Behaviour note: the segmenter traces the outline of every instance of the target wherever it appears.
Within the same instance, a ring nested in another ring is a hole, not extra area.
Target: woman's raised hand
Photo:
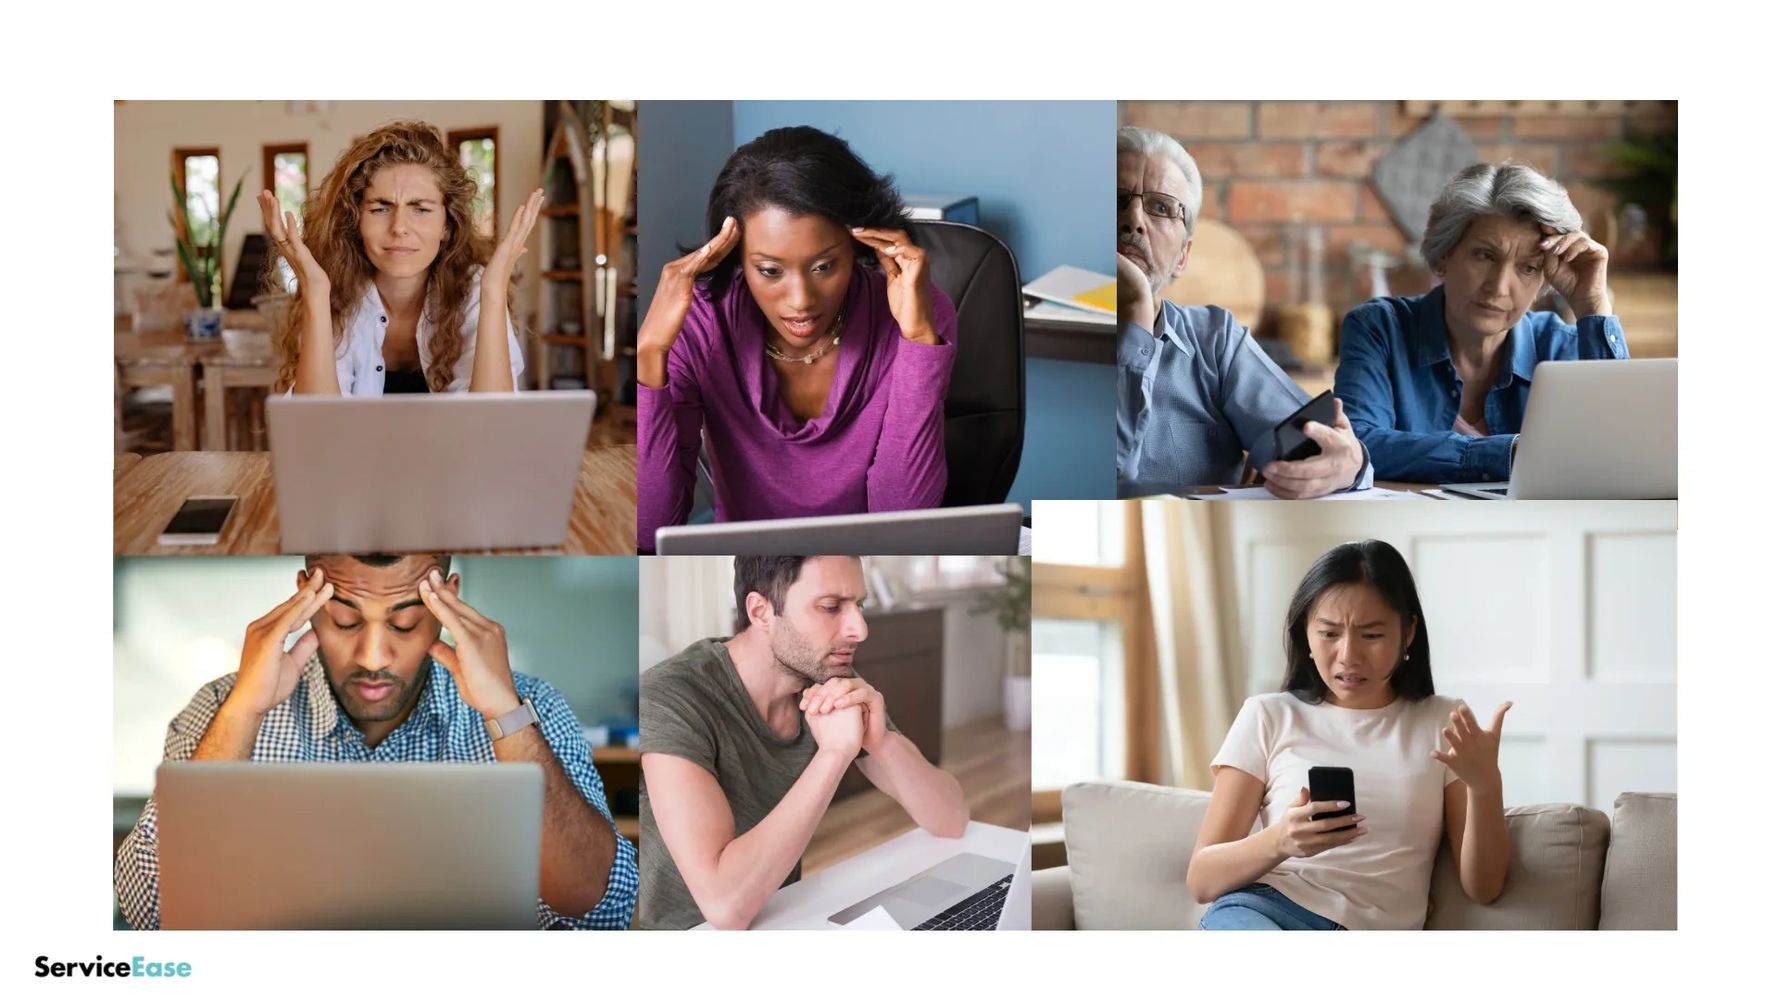
[[[851,232],[856,239],[872,248],[886,276],[889,307],[905,339],[928,344],[938,344],[938,339],[932,317],[932,298],[924,251],[911,243],[907,234],[899,230],[854,227]]]
[[[660,279],[648,311],[638,331],[637,377],[641,384],[654,388],[666,386],[666,355],[679,334],[691,306],[696,279],[719,263],[738,244],[740,233],[738,222],[732,217],[726,217],[716,235],[700,248],[663,266]]]
[[[1607,282],[1608,250],[1581,231],[1563,233],[1549,226],[1543,226],[1544,237],[1538,246],[1544,251],[1543,266],[1545,279],[1566,299],[1577,315],[1611,315],[1612,309]]]
[[[483,272],[482,281],[484,299],[492,289],[503,295],[509,286],[518,258],[526,252],[528,239],[543,206],[544,191],[536,188],[515,213],[505,234],[494,250]]]
[[[1350,803],[1329,801],[1311,802],[1308,788],[1302,788],[1298,797],[1282,818],[1269,829],[1274,838],[1277,852],[1285,857],[1296,858],[1312,857],[1330,849],[1347,844],[1369,831],[1360,824],[1365,817],[1356,814],[1319,820],[1311,818],[1318,813],[1333,812],[1346,807]]]
[[[1504,717],[1513,704],[1509,700],[1495,709],[1490,729],[1482,729],[1468,706],[1463,704],[1450,714],[1450,722],[1441,732],[1450,749],[1445,751],[1434,749],[1430,754],[1443,763],[1472,790],[1497,789],[1501,780],[1498,765],[1498,750]]]
[[[291,212],[281,212],[276,196],[270,190],[262,190],[258,197],[265,231],[276,249],[292,266],[303,289],[317,293],[325,302],[330,289],[330,280],[299,236],[296,217]]]

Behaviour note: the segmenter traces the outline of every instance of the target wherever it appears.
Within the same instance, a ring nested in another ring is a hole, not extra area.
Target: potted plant
[[[186,335],[189,339],[212,340],[221,337],[224,312],[223,308],[222,253],[225,237],[245,176],[245,172],[237,181],[219,218],[213,216],[205,222],[204,232],[200,234],[192,224],[187,193],[175,172],[170,178],[174,199],[174,209],[169,218],[174,227],[177,254],[195,292],[199,307],[185,314]]]
[[[1666,269],[1677,269],[1677,132],[1636,133],[1630,131],[1623,140],[1608,147],[1606,153],[1615,166],[1617,175],[1595,181],[1596,185],[1616,195],[1622,209],[1637,208],[1645,215],[1654,232],[1659,262]]]
[[[1008,557],[996,567],[1004,585],[980,593],[971,609],[971,615],[993,614],[1006,639],[1003,678],[1003,716],[1007,730],[1018,732],[1029,730],[1031,721],[1031,680],[1030,647],[1031,573],[1029,560],[1021,557]]]

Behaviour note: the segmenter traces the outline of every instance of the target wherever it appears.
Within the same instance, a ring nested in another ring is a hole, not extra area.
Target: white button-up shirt
[[[336,350],[336,371],[342,396],[379,396],[383,394],[385,382],[383,347],[388,321],[388,312],[373,281],[368,283],[362,300],[345,323],[346,329]],[[464,308],[462,327],[463,348],[446,391],[463,392],[468,390],[473,369],[480,301],[479,272]],[[505,322],[514,389],[521,389],[524,358],[509,314]],[[422,370],[429,374],[431,369],[431,325],[423,315],[418,324],[418,346]]]

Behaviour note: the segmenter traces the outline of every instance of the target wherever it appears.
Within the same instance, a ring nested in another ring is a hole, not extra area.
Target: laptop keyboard
[[[913,930],[992,930],[996,928],[1014,877],[1008,874],[995,883],[963,900],[917,926]]]

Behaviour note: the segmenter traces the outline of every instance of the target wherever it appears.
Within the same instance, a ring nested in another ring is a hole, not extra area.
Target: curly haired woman
[[[280,363],[278,389],[300,393],[370,396],[409,392],[513,391],[523,371],[523,358],[507,311],[512,270],[544,203],[541,188],[525,199],[498,245],[477,231],[471,214],[476,186],[435,127],[423,122],[390,122],[355,140],[341,155],[305,208],[300,235],[292,212],[279,213],[276,197],[268,190],[258,196],[267,234],[299,279],[294,302],[275,335]]]

